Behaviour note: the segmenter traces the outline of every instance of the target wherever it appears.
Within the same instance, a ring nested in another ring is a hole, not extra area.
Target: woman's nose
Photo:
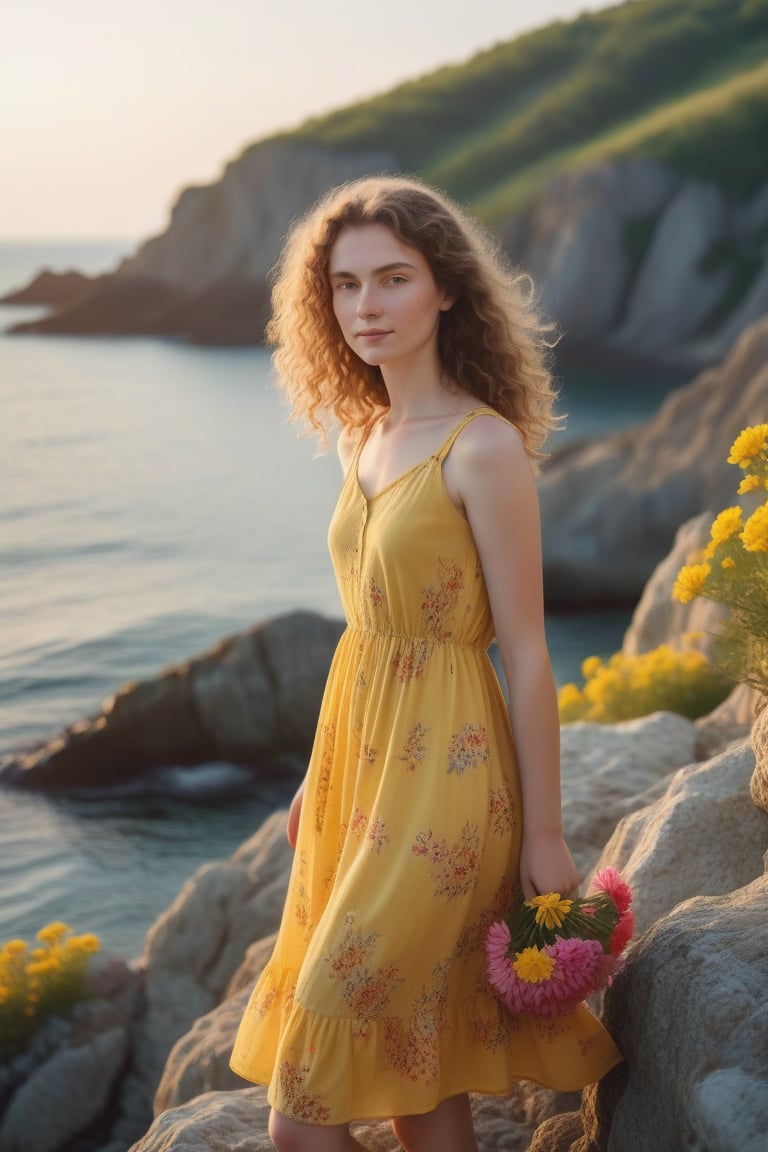
[[[360,316],[367,316],[379,314],[380,308],[375,287],[362,284],[358,298],[358,312]]]

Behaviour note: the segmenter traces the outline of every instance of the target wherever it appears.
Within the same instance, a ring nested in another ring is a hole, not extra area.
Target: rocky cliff
[[[652,159],[624,159],[564,173],[547,184],[531,208],[493,222],[510,257],[533,275],[544,309],[564,331],[563,352],[693,367],[709,364],[725,354],[744,327],[768,312],[768,182],[746,201],[733,201],[714,185],[688,179]],[[44,319],[17,325],[16,332],[164,333],[204,342],[255,343],[262,339],[267,307],[267,280],[289,223],[332,185],[361,175],[400,169],[397,155],[381,152],[346,152],[283,138],[254,145],[227,166],[219,182],[186,189],[175,204],[167,230],[148,240],[110,276],[93,279],[86,294],[80,281],[56,292],[59,308]],[[49,302],[52,297],[49,277],[44,294],[29,287],[6,298],[6,302]],[[211,323],[211,310],[222,312],[221,322]]]

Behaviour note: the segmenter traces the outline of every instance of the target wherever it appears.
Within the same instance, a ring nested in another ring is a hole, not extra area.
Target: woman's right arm
[[[286,832],[289,844],[292,849],[295,849],[297,838],[299,821],[300,817],[306,778],[305,776],[296,792],[290,806],[288,815]]]

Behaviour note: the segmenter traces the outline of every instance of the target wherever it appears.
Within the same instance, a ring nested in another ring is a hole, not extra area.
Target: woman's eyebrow
[[[373,270],[373,275],[380,275],[401,268],[408,268],[413,270],[417,270],[415,266],[405,261],[399,261],[381,266]],[[330,272],[330,277],[355,278],[355,273],[340,270]]]

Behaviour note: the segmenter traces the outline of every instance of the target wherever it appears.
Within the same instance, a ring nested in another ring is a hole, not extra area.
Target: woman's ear
[[[456,297],[452,295],[446,295],[441,303],[439,307],[441,311],[448,311],[453,305],[455,303]]]

